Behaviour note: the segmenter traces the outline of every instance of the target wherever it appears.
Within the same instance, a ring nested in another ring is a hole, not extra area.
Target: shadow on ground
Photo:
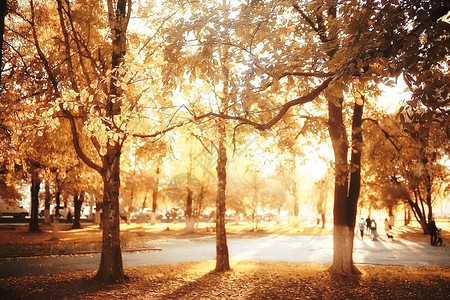
[[[0,299],[7,299],[165,299],[317,299],[445,299],[450,293],[450,271],[445,268],[420,268],[381,266],[359,266],[364,275],[359,279],[332,276],[328,271],[330,265],[276,262],[232,261],[232,271],[220,272],[211,271],[215,264],[214,260],[195,263],[187,263],[172,265],[158,265],[126,269],[126,273],[130,276],[129,282],[122,284],[106,285],[90,280],[96,272],[79,272],[60,275],[52,274],[41,276],[0,279]]]

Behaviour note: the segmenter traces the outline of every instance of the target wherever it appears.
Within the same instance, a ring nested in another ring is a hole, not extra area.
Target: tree
[[[332,170],[328,170],[323,176],[322,178],[315,183],[315,185],[318,195],[318,197],[316,201],[317,212],[321,217],[322,224],[322,228],[325,228],[326,218],[326,213],[327,201],[329,193],[332,189]]]
[[[240,80],[235,76],[236,61],[235,54],[226,42],[229,38],[229,32],[230,14],[232,10],[225,0],[220,3],[205,3],[195,4],[189,7],[191,13],[199,17],[188,20],[180,19],[180,30],[172,37],[172,41],[167,50],[170,64],[166,71],[173,73],[177,76],[171,81],[177,81],[185,82],[185,76],[189,75],[190,83],[198,82],[197,79],[201,79],[202,89],[206,95],[193,101],[193,113],[196,114],[210,107],[220,114],[228,114],[230,105],[235,95],[235,82]],[[230,269],[225,224],[227,173],[227,153],[228,127],[225,121],[215,120],[215,146],[217,153],[217,167],[216,228],[216,271],[226,271]],[[207,26],[206,31],[201,28],[206,22],[213,26],[224,26],[223,30],[208,34],[212,29]],[[191,91],[190,85],[184,84],[182,87],[184,94],[188,95]],[[183,54],[190,58],[182,60],[186,63],[180,66],[179,61]],[[203,16],[208,5],[211,9],[209,15]],[[186,43],[185,36],[192,36],[193,40]],[[194,51],[188,50],[191,45]],[[216,9],[216,4],[222,5]]]
[[[1,127],[0,132],[0,195],[0,199],[1,199],[7,202],[14,202],[20,200],[20,195],[16,187],[17,179],[22,177],[18,175],[23,173],[15,169],[21,165],[16,165],[14,158],[12,155],[14,152],[11,146],[11,141],[12,139],[10,130],[5,127]],[[4,114],[0,114],[1,117]]]
[[[103,180],[103,197],[102,208],[104,217],[102,218],[103,228],[102,249],[100,266],[95,278],[103,282],[123,282],[126,278],[123,272],[122,258],[120,244],[120,230],[119,201],[120,179],[120,157],[122,145],[121,139],[115,140],[109,140],[104,151],[106,151],[102,157],[102,167],[96,164],[86,156],[79,146],[77,139],[76,125],[72,115],[60,104],[65,116],[69,118],[73,132],[75,150],[82,160],[90,167],[99,172]],[[118,79],[114,79],[114,76],[119,77],[119,66],[123,61],[126,51],[126,33],[131,10],[131,3],[128,1],[128,11],[126,0],[118,0],[114,10],[113,1],[108,1],[108,15],[111,28],[112,46],[111,57],[111,68],[113,75],[110,81],[109,89],[105,104],[106,108],[105,117],[112,121],[116,115],[119,115],[121,110],[121,98],[123,91],[121,87],[117,86]]]
[[[407,202],[411,208],[417,221],[421,224],[424,234],[427,230],[427,224],[433,216],[433,205],[438,198],[445,197],[448,193],[448,180],[449,172],[442,162],[448,150],[448,137],[442,130],[438,122],[429,125],[426,137],[421,134],[422,126],[403,126],[401,120],[388,116],[379,122],[370,119],[367,129],[374,140],[367,144],[367,177],[373,180],[368,180],[368,184],[374,181],[378,183],[375,187],[385,200],[385,207],[392,207],[396,202],[401,200]]]
[[[29,227],[29,231],[32,232],[39,232],[40,230],[38,220],[39,197],[39,192],[41,180],[39,179],[38,170],[41,166],[36,162],[32,162],[30,167],[31,171],[31,211],[30,215],[31,215]]]
[[[73,206],[74,208],[72,218],[73,216],[73,222],[72,229],[80,229],[82,228],[80,220],[81,216],[81,210],[82,206],[85,201],[87,195],[94,189],[99,186],[94,183],[99,183],[100,179],[97,173],[93,169],[89,168],[84,164],[76,157],[78,163],[73,165],[73,167],[69,169],[67,175],[67,179],[65,183],[65,190],[67,190],[67,194],[73,197]]]
[[[92,13],[103,8],[83,2],[75,8],[80,14],[74,15],[74,9],[69,2],[57,1],[56,6],[50,3],[46,6],[37,5],[31,0],[30,6],[16,13],[18,19],[23,20],[30,33],[29,39],[24,39],[26,43],[31,43],[35,49],[44,70],[45,92],[48,96],[46,103],[53,98],[53,106],[48,109],[47,115],[53,115],[58,109],[69,122],[72,134],[75,151],[86,164],[101,174],[104,182],[103,217],[104,232],[101,263],[96,278],[105,282],[122,282],[125,278],[123,271],[120,247],[118,208],[120,158],[121,142],[117,139],[110,139],[103,146],[94,136],[91,140],[94,144],[97,151],[101,151],[100,160],[101,165],[87,157],[90,153],[83,150],[80,135],[78,128],[83,120],[79,115],[74,115],[74,111],[87,112],[75,100],[81,101],[80,94],[82,87],[93,83],[91,70],[106,75],[106,69],[101,73],[103,54],[99,51],[99,63],[95,62],[92,50],[95,46],[85,41],[93,41],[83,37],[92,33],[92,38],[100,36],[89,27],[95,17]],[[118,79],[118,68],[125,54],[125,43],[127,26],[131,9],[125,0],[119,0],[114,8],[112,1],[108,1],[108,12],[111,28],[111,58],[110,62],[112,75],[103,108],[105,120],[110,120],[120,113],[120,98],[123,92],[121,88],[116,86]],[[60,47],[50,43],[42,45],[42,40],[56,33],[50,25],[58,24],[62,34]],[[48,16],[55,16],[55,9],[58,17],[48,19],[37,26],[37,19],[42,20],[42,12]],[[57,71],[52,62],[62,58],[61,68]],[[73,90],[62,92],[64,79]],[[77,73],[73,61],[76,57],[80,60],[76,67],[82,71]],[[55,49],[62,49],[54,56],[49,58],[49,51],[55,53]],[[50,29],[45,35],[41,34],[45,24]],[[71,56],[71,47],[75,48],[76,56]],[[83,21],[82,12],[87,11],[87,18]],[[84,32],[80,31],[78,25],[88,29]],[[26,31],[22,31],[17,35],[24,37]],[[55,97],[60,97],[61,101],[55,101]],[[105,24],[98,22],[99,28]],[[88,68],[86,60],[92,64]],[[61,70],[68,71],[64,74]],[[81,74],[78,78],[75,74]]]
[[[448,46],[450,29],[448,15],[450,4],[446,1],[408,1],[400,2],[400,6],[405,16],[402,21],[408,24],[408,33],[405,39],[394,39],[389,51],[395,54],[390,56],[388,63],[403,73],[403,77],[411,92],[411,97],[406,106],[410,112],[416,111],[422,115],[420,124],[421,128],[419,134],[424,135],[429,130],[432,123],[439,123],[445,131],[448,138],[450,138],[450,132],[448,118],[449,88],[447,83],[449,79],[448,68],[449,64],[448,57],[450,50]],[[408,123],[408,117],[401,115],[402,121]],[[396,49],[402,50],[396,53]]]
[[[38,66],[42,79],[40,89],[45,86],[43,94],[45,101],[47,121],[54,127],[58,127],[52,116],[70,124],[74,149],[82,161],[102,176],[103,182],[103,243],[101,263],[96,278],[105,282],[124,282],[124,277],[120,247],[119,220],[120,160],[123,147],[127,137],[154,138],[184,123],[175,121],[180,108],[173,106],[167,98],[158,73],[164,63],[160,41],[154,42],[151,38],[145,42],[146,49],[153,47],[152,55],[147,55],[145,63],[152,63],[152,68],[143,68],[139,57],[135,58],[131,55],[126,56],[126,41],[131,11],[131,0],[106,1],[108,18],[104,18],[104,7],[100,4],[87,1],[73,3],[60,1],[44,4],[31,1],[29,7],[22,7],[15,15],[22,28],[16,32],[16,38],[35,49],[34,56],[38,58]],[[44,14],[53,18],[43,18]],[[165,19],[167,15],[157,17]],[[153,100],[155,105],[148,105]]]
[[[310,182],[309,181],[319,179],[309,173],[309,180],[302,179],[300,172],[302,166],[311,162],[308,153],[314,153],[320,166],[320,161],[329,161],[330,159],[322,149],[331,147],[326,142],[327,136],[327,119],[323,112],[317,110],[313,107],[297,107],[292,109],[292,114],[282,119],[275,130],[276,130],[275,136],[277,140],[279,155],[282,159],[277,167],[279,173],[283,179],[282,183],[294,199],[293,209],[295,222],[298,222],[300,200],[299,196]],[[326,195],[324,190],[320,190],[316,193],[313,193],[310,198],[315,203],[319,213],[322,211],[325,214]],[[332,173],[327,172],[329,177]]]
[[[282,185],[286,188],[293,199],[293,203],[292,210],[292,214],[295,219],[294,222],[298,222],[299,210],[299,206],[298,185],[296,177],[295,179],[297,161],[296,163],[296,154],[292,153],[291,157],[287,157],[283,162],[283,159],[278,167]]]

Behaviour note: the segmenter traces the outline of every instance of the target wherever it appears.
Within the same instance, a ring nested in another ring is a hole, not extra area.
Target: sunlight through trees
[[[149,216],[148,222],[154,224],[163,218],[173,222],[185,219],[187,232],[192,232],[201,217],[216,223],[210,227],[216,234],[216,271],[230,270],[225,224],[231,220],[249,222],[253,231],[264,221],[299,223],[311,219],[324,227],[332,222],[334,239],[332,272],[340,275],[360,276],[353,262],[354,230],[358,209],[380,209],[391,217],[407,207],[425,230],[435,211],[434,206],[448,197],[450,136],[449,111],[449,4],[444,1],[226,1],[134,1],[130,0],[74,1],[11,0],[2,2],[0,29],[3,37],[0,50],[1,67],[0,114],[0,201],[25,205],[30,213],[29,231],[39,231],[40,210],[50,223],[51,205],[56,205],[56,238],[59,207],[74,207],[74,228],[79,228],[83,208],[89,208],[92,219],[94,205],[103,231],[101,263],[95,278],[103,282],[125,282],[121,255],[120,224]],[[405,102],[397,95],[386,101],[385,86],[393,87],[401,76],[412,97]],[[383,109],[389,102],[396,110]]]

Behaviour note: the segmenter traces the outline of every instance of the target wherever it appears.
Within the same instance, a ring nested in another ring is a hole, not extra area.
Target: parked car
[[[59,217],[65,220],[67,220],[69,216],[69,220],[70,222],[74,215],[74,213],[73,209],[69,207],[65,207],[62,205],[60,205],[59,208]],[[54,208],[51,210],[52,214],[51,212],[52,218],[56,213],[56,207],[52,207]]]
[[[83,218],[89,218],[93,217],[94,216],[96,211],[96,207],[92,207],[88,205],[84,205],[86,206],[83,206],[80,213],[80,217]],[[92,217],[91,215],[91,209],[92,210]]]
[[[144,208],[143,210],[136,212],[131,213],[131,218],[136,220],[138,222],[147,222],[151,221],[151,216],[153,212],[152,209],[148,208]],[[159,221],[161,221],[164,215],[160,212],[157,211],[156,214],[156,219]]]
[[[0,202],[0,217],[3,216],[12,216],[16,218],[20,218],[24,219],[25,217],[29,215],[29,213],[23,206],[19,206],[15,204],[11,204],[3,202]]]
[[[172,221],[181,219],[184,217],[184,213],[182,209],[181,208],[173,207],[175,208],[167,209],[166,208],[165,215],[166,217],[169,222]]]

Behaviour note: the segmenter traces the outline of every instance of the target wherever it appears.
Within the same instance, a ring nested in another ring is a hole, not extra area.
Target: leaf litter
[[[214,272],[215,261],[210,260],[199,262],[157,265],[124,269],[129,278],[127,283],[106,285],[93,280],[95,272],[84,271],[62,274],[50,274],[43,276],[27,276],[16,278],[0,278],[0,299],[154,299],[158,300],[175,299],[446,299],[450,293],[450,269],[439,267],[422,267],[418,268],[395,266],[357,266],[363,274],[360,279],[335,276],[328,271],[330,265],[322,264],[247,261],[231,261],[232,270],[225,272]]]
[[[363,274],[360,279],[333,276],[328,270],[330,266],[325,264],[249,261],[235,261],[231,260],[232,270],[224,273],[214,272],[215,261],[174,264],[159,264],[145,267],[125,268],[125,274],[130,278],[126,284],[105,285],[93,280],[95,271],[81,271],[62,274],[48,274],[44,276],[32,276],[0,278],[0,299],[165,299],[401,299],[446,299],[450,293],[450,272],[448,268],[438,267],[423,267],[381,266],[359,265],[359,269]],[[61,240],[55,243],[51,241],[51,228],[45,228],[41,234],[28,234],[25,228],[17,228],[13,231],[3,229],[0,233],[0,254],[13,253],[30,253],[42,255],[46,248],[58,250],[50,254],[58,254],[67,248],[69,253],[80,245],[92,245],[101,240],[101,231],[97,228],[89,226],[81,230],[62,230],[60,234]],[[140,225],[124,226],[122,232],[125,242],[131,246],[143,246],[143,240],[147,243],[160,239],[183,237],[183,226],[178,224],[163,227]],[[324,231],[313,228],[282,227],[273,229],[269,227],[260,232],[248,232],[247,228],[234,226],[229,229],[234,234],[246,237],[252,237],[261,233],[296,234],[310,234],[315,235],[330,234],[329,230]],[[399,230],[398,235],[403,238],[426,241],[428,237],[421,234],[419,228],[410,228],[404,232]],[[204,228],[196,236],[215,235]]]

